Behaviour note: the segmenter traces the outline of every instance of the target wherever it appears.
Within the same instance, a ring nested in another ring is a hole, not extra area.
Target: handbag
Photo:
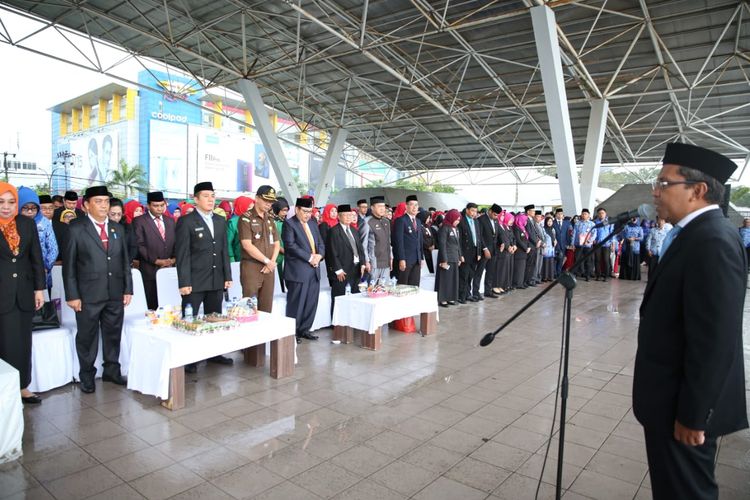
[[[55,302],[51,300],[47,300],[40,309],[34,311],[32,318],[32,331],[36,331],[60,328],[60,323]]]

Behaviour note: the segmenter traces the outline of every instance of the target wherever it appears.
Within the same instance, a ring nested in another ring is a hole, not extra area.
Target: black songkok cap
[[[361,199],[357,201],[357,205],[366,204],[367,204],[367,200],[365,199]]]
[[[371,206],[375,204],[381,203],[385,203],[385,198],[382,196],[375,196],[370,198],[370,204]]]
[[[410,202],[411,201],[418,201],[417,196],[418,195],[408,195],[406,198],[406,203]]]
[[[52,203],[52,198],[50,195],[46,194],[41,194],[43,195],[39,195],[39,203],[42,204],[47,204]]]
[[[468,204],[467,202],[466,209],[478,208],[477,207],[477,205],[475,203],[471,202],[469,202]]]
[[[351,205],[347,204],[341,204],[343,205],[338,205],[337,208],[338,213],[347,212],[351,212],[352,210]]]
[[[84,195],[84,200],[87,200],[95,196],[103,196],[112,197],[108,190],[107,186],[92,186],[87,188]],[[67,197],[67,192],[66,195]]]
[[[256,198],[260,197],[264,200],[269,202],[273,202],[277,200],[276,193],[273,187],[269,185],[261,185],[256,192]]]
[[[663,164],[674,164],[694,169],[702,172],[718,180],[720,183],[725,184],[731,175],[737,168],[737,164],[725,156],[708,149],[688,144],[680,143],[669,143],[666,147]]]
[[[535,215],[542,215],[542,211],[540,210],[535,210]]]
[[[147,203],[157,202],[161,202],[165,201],[164,194],[160,191],[156,191],[158,192],[149,192],[147,195]]]
[[[585,208],[583,209],[582,209],[581,213],[587,213],[591,214],[590,213],[589,209]]]
[[[564,209],[562,208],[558,208],[555,210],[555,214],[559,213],[563,213],[564,211]]]
[[[493,204],[490,208],[490,209],[493,213],[498,214],[502,212],[502,207],[497,204]]]
[[[70,201],[77,201],[78,199],[78,194],[74,191],[66,191],[64,195],[64,199]]]
[[[194,187],[194,195],[196,195],[197,196],[199,192],[204,191],[215,191],[211,182],[199,182],[201,183],[197,183]]]
[[[525,212],[530,210],[535,209],[535,205],[533,204],[532,204],[525,206],[524,209]]]
[[[295,206],[301,208],[312,208],[313,206],[313,199],[311,198],[297,198],[296,203],[295,201]]]

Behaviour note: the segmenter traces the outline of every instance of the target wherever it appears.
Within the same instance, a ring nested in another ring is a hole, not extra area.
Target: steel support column
[[[337,128],[333,130],[328,148],[323,162],[323,166],[320,180],[318,186],[316,186],[315,193],[316,204],[323,207],[327,201],[331,191],[334,177],[339,161],[345,145],[348,132],[346,129]]]
[[[591,112],[589,120],[586,145],[585,148],[581,182],[581,201],[583,208],[588,208],[594,210],[596,190],[598,184],[606,125],[608,109],[608,101],[604,100],[593,100],[591,103]]]
[[[238,87],[252,116],[254,124],[263,144],[272,167],[277,178],[281,185],[277,188],[282,191],[291,205],[299,196],[299,191],[294,177],[289,167],[268,114],[268,110],[263,102],[261,95],[257,86],[254,82],[246,79],[240,79],[238,83]]]
[[[570,121],[558,42],[554,12],[548,6],[538,6],[530,9],[543,84],[545,102],[549,121],[555,161],[557,167],[562,203],[566,212],[572,214],[581,212],[581,205]]]

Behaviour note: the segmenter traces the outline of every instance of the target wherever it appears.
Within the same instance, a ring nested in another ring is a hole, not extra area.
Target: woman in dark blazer
[[[428,270],[431,274],[435,274],[436,270],[434,268],[432,256],[432,251],[435,247],[435,239],[434,239],[431,227],[431,214],[427,211],[422,211],[417,214],[416,218],[422,222],[423,242],[423,249],[425,262]]]
[[[437,236],[438,256],[438,264],[435,283],[435,289],[438,293],[438,301],[440,306],[444,307],[455,304],[458,299],[458,281],[459,277],[458,268],[462,260],[458,229],[456,227],[460,221],[460,213],[454,209],[446,214]]]
[[[527,256],[530,246],[528,235],[525,228],[527,220],[526,214],[520,214],[516,216],[512,226],[514,240],[518,250],[514,253],[513,272],[513,278],[512,287],[518,289],[523,289],[527,288],[524,282],[524,275]]]
[[[18,195],[15,187],[5,182],[0,182],[0,357],[19,371],[21,395],[23,402],[27,404],[37,404],[41,402],[40,398],[28,390],[31,378],[32,318],[35,309],[39,309],[44,304],[45,275],[40,244],[36,225],[33,220],[18,215]]]

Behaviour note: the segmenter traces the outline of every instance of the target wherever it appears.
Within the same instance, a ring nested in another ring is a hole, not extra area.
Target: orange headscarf
[[[18,211],[9,218],[5,219],[0,218],[0,231],[6,240],[10,249],[14,255],[18,255],[20,244],[20,236],[18,233],[16,223],[16,218]],[[4,182],[0,182],[0,195],[9,192],[11,193],[18,203],[18,196],[17,189],[11,184]]]

